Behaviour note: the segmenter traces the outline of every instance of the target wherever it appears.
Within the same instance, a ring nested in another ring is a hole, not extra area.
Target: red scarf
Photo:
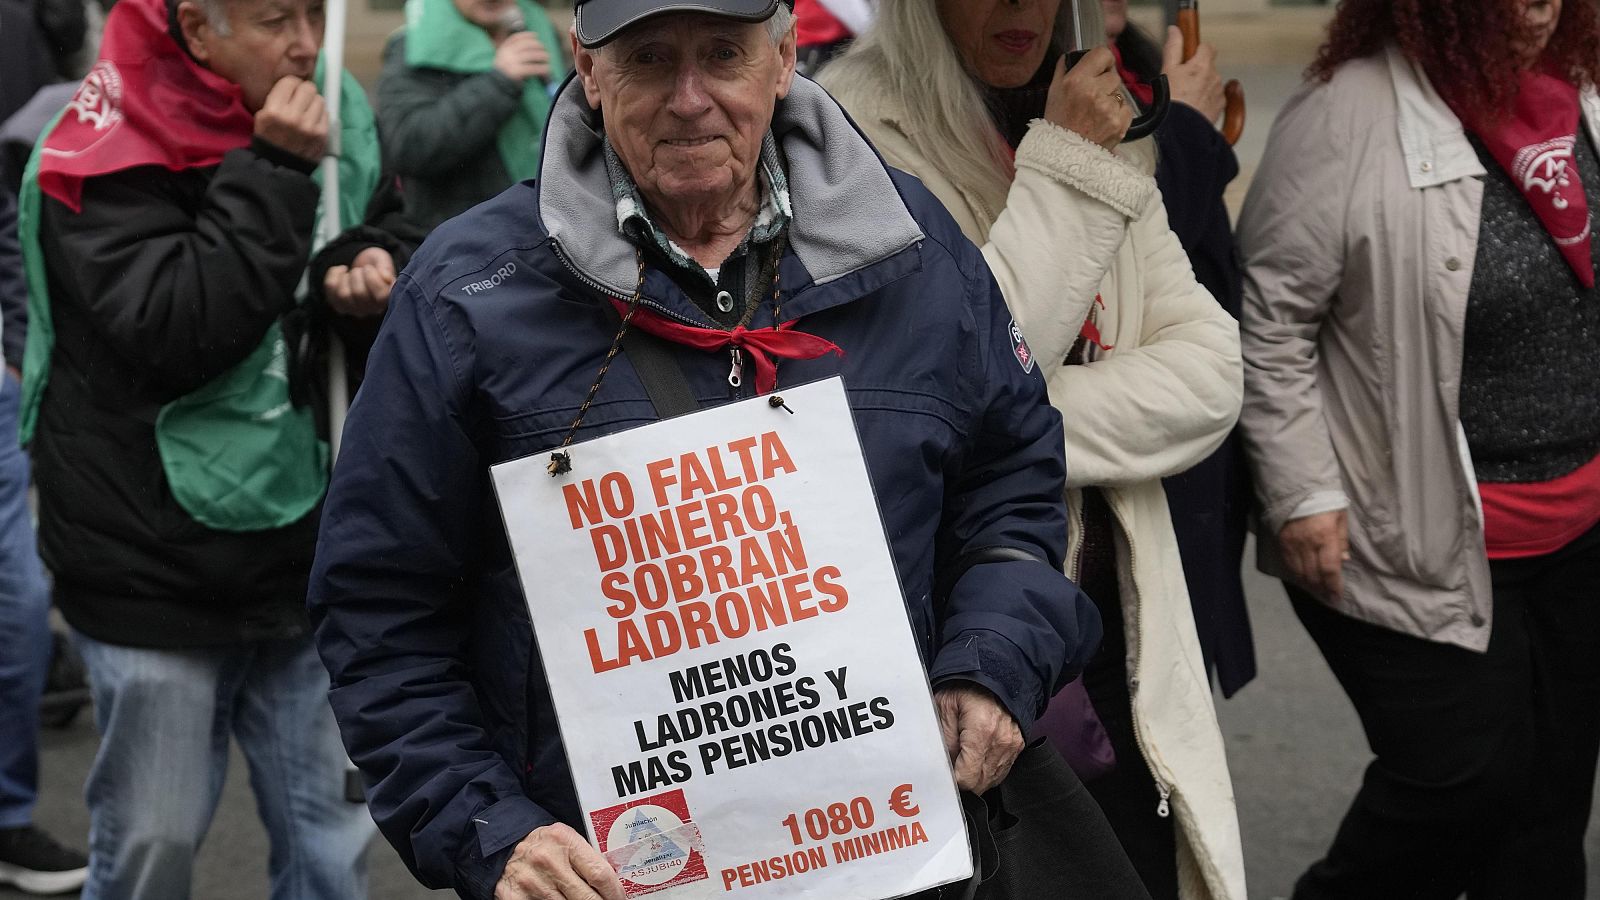
[[[1516,184],[1585,288],[1593,288],[1596,282],[1591,250],[1591,236],[1588,201],[1573,157],[1580,117],[1579,89],[1566,80],[1548,73],[1523,72],[1518,93],[1510,115],[1492,122],[1473,121],[1456,109],[1467,129],[1481,139],[1493,157]]]
[[[1114,42],[1108,45],[1114,56],[1117,70],[1124,84],[1143,107],[1148,107],[1154,102],[1154,91],[1152,87],[1140,81],[1137,75],[1125,65],[1120,49]]]
[[[240,88],[196,63],[169,34],[165,0],[118,0],[107,19],[100,55],[40,151],[39,180],[41,191],[79,212],[83,179],[140,166],[161,165],[172,171],[215,165],[227,151],[249,145],[255,120],[242,103]]]
[[[666,340],[708,352],[735,346],[750,356],[756,370],[756,388],[758,394],[768,394],[776,388],[776,365],[772,357],[795,359],[815,359],[831,352],[843,358],[845,352],[834,343],[818,336],[793,330],[794,321],[772,327],[750,329],[740,326],[730,331],[682,324],[640,306],[631,320],[631,325]],[[620,315],[626,316],[628,305],[620,301],[612,300]]]

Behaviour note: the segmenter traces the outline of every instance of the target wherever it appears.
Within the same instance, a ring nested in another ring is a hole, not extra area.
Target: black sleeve
[[[309,286],[312,299],[320,302],[323,279],[330,267],[350,265],[358,254],[371,246],[388,250],[394,260],[397,271],[403,268],[426,236],[426,230],[405,215],[403,199],[398,178],[385,173],[379,180],[378,186],[367,206],[363,222],[341,233],[321,249],[312,260],[309,269]]]
[[[393,39],[385,49],[383,69],[378,86],[377,116],[386,160],[400,176],[438,176],[474,162],[488,148],[492,147],[502,125],[520,109],[524,86],[493,69],[461,79],[448,73],[413,68],[405,63],[404,37]]]
[[[326,389],[322,381],[328,362],[327,330],[333,330],[343,343],[346,354],[346,377],[352,396],[364,378],[367,359],[383,316],[357,318],[336,313],[328,304],[321,288],[329,268],[350,265],[362,251],[375,247],[389,251],[397,271],[403,269],[428,232],[406,216],[398,178],[385,173],[368,204],[363,222],[339,234],[314,256],[308,268],[305,313],[286,322],[286,330],[291,329],[304,338],[289,341],[294,353],[290,374],[295,396],[313,403],[319,411],[326,408]]]
[[[153,382],[173,399],[188,394],[239,363],[255,349],[272,323],[295,306],[294,292],[307,263],[318,198],[317,185],[304,171],[273,163],[251,148],[228,152],[201,191],[186,193],[184,181],[197,174],[143,167],[89,179],[83,184],[81,213],[45,198],[40,240],[52,275],[52,291],[65,290],[84,310],[90,324],[126,361],[151,373]]]
[[[71,60],[84,46],[88,26],[86,10],[81,0],[37,0],[35,18],[49,41],[51,53],[60,77],[70,79],[81,73],[71,71]]]
[[[1242,271],[1223,194],[1239,172],[1237,158],[1220,133],[1201,113],[1183,103],[1173,102],[1166,122],[1157,134],[1159,161],[1156,176],[1171,225],[1190,259],[1197,279],[1233,317],[1239,318],[1242,295]]]
[[[27,319],[27,294],[17,230],[17,211],[15,198],[8,189],[0,187],[0,317],[3,317],[2,334],[5,364],[21,370]]]

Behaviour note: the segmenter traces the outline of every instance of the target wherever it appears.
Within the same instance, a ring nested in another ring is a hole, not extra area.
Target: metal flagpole
[[[322,187],[320,231],[314,243],[319,247],[334,239],[342,231],[338,163],[342,153],[340,124],[347,11],[347,0],[327,0],[325,10],[324,55],[324,78],[321,87],[329,122],[326,154],[321,162]],[[330,459],[336,461],[340,448],[343,426],[348,413],[348,391],[345,347],[336,332],[329,327],[328,396]],[[348,802],[365,802],[359,772],[351,762],[345,770],[344,797]]]
[[[342,151],[340,121],[347,10],[347,0],[327,0],[325,15],[323,96],[328,116],[327,152],[321,163],[322,187],[322,203],[321,228],[317,243],[319,247],[331,241],[343,228],[340,215],[339,159]],[[348,391],[345,349],[338,335],[329,329],[328,401],[331,457],[336,460],[340,449],[342,430],[348,411]]]

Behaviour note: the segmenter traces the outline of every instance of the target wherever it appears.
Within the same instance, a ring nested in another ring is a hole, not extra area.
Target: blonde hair
[[[981,201],[985,230],[1003,209],[1014,173],[1012,160],[997,130],[978,78],[967,68],[941,20],[934,0],[882,0],[875,23],[857,39],[851,49],[820,71],[818,79],[848,110],[886,91],[911,119],[906,136],[933,169],[961,183]],[[1066,46],[1068,17],[1058,15],[1056,25],[1058,45]]]

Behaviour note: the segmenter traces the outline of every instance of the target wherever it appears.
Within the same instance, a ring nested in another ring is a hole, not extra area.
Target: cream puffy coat
[[[1195,465],[1218,447],[1235,424],[1243,393],[1237,324],[1195,280],[1186,254],[1170,228],[1155,181],[1153,142],[1145,140],[1112,154],[1065,129],[1037,120],[1016,154],[1017,176],[1004,200],[986,197],[931,167],[912,142],[915,124],[881,92],[840,86],[835,94],[891,165],[920,177],[982,251],[1049,383],[1051,395],[1064,417],[1070,505],[1069,561],[1078,557],[1083,487],[1102,487],[1119,524],[1118,559],[1129,646],[1128,670],[1139,743],[1178,821],[1180,890],[1184,900],[1245,900],[1245,876],[1234,795],[1161,479]],[[1093,312],[1106,350],[1092,350],[1087,365],[1063,365],[1098,294],[1105,303]]]

